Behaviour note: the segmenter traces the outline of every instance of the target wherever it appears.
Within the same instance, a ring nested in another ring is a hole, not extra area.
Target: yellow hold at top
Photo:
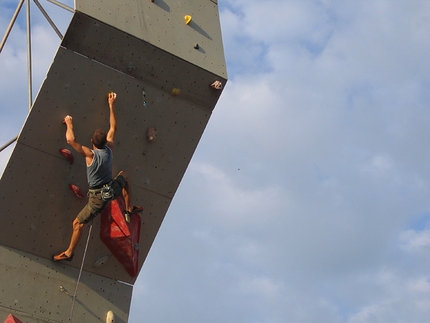
[[[184,19],[186,24],[188,25],[191,21],[192,20],[192,16],[188,15],[185,15]]]

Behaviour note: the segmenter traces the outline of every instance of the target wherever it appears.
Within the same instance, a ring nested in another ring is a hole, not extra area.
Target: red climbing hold
[[[80,198],[84,198],[85,196],[85,195],[79,187],[73,184],[69,184],[69,186],[72,191],[76,197]]]
[[[73,164],[74,160],[74,157],[70,150],[63,148],[64,149],[59,149],[59,152],[71,163],[69,164]]]
[[[10,313],[4,322],[5,323],[21,323],[23,322],[11,314]]]
[[[125,222],[124,211],[125,210],[123,197],[121,196],[107,205],[101,215],[100,234],[100,238],[116,258],[122,265],[130,276],[134,278],[138,273],[138,264],[139,248],[141,217],[137,214],[132,214],[130,218],[130,223]]]

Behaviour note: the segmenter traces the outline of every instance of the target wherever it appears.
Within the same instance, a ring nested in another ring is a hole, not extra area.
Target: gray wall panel
[[[53,263],[50,258],[53,254],[65,250],[69,242],[72,228],[70,224],[87,201],[75,197],[67,185],[74,184],[87,192],[86,167],[83,158],[67,145],[62,120],[68,114],[73,116],[75,136],[80,143],[89,146],[92,132],[97,128],[108,129],[109,111],[107,104],[107,92],[117,92],[116,111],[118,130],[115,137],[114,173],[125,170],[130,174],[133,202],[143,206],[139,251],[139,271],[143,264],[214,108],[222,92],[208,86],[217,79],[225,85],[227,78],[220,31],[217,2],[209,0],[175,1],[171,0],[90,1],[76,0],[77,10],[25,122],[13,152],[0,181],[0,228],[0,269],[3,273],[0,289],[0,314],[13,314],[25,322],[68,322],[71,297],[59,289],[60,284],[69,291],[73,291],[85,248],[90,225],[86,225],[73,261],[65,263]],[[127,322],[132,287],[117,281],[134,284],[136,277],[131,277],[100,239],[100,216],[94,219],[77,300],[74,322],[104,322],[107,310],[113,310],[117,315],[116,322]],[[74,153],[75,162],[71,165],[58,151],[65,147]],[[146,132],[149,127],[156,127],[157,136],[154,142],[148,142]],[[194,18],[188,26],[183,22],[187,13]],[[103,257],[107,257],[104,265],[98,267],[93,265]],[[173,87],[180,90],[178,95],[172,95]],[[193,47],[198,42],[198,50]]]
[[[52,262],[24,252],[0,246],[0,270],[2,274],[2,288],[0,288],[0,320],[5,319],[11,313],[23,322],[33,323],[56,322],[68,322],[72,307],[72,295],[74,295],[79,271],[75,268]],[[113,280],[93,274],[83,272],[75,301],[72,322],[84,322],[88,323],[105,322],[106,315],[109,310],[114,311],[117,323],[127,322],[132,292],[132,286],[117,282]],[[64,288],[63,292],[60,286]]]
[[[186,1],[164,0],[145,1],[139,0],[118,1],[114,0],[104,1],[98,1],[76,0],[76,10],[86,14],[147,42],[191,63],[226,79],[227,77],[219,19],[218,4],[209,0],[190,0]],[[189,25],[184,24],[184,15],[191,15],[193,19]],[[193,49],[195,44],[199,44],[200,50]]]

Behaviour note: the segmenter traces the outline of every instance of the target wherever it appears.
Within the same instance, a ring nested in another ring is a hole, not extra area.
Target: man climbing
[[[130,199],[130,185],[127,173],[122,170],[115,179],[112,179],[112,162],[113,156],[112,151],[114,144],[114,137],[116,130],[116,120],[114,106],[116,95],[113,91],[108,94],[108,102],[110,113],[110,127],[107,133],[100,129],[95,130],[91,139],[92,145],[92,149],[82,145],[76,141],[73,129],[73,119],[69,115],[65,117],[64,122],[66,125],[66,142],[85,158],[87,167],[87,176],[89,185],[88,202],[73,221],[73,230],[70,243],[68,249],[61,253],[53,256],[53,261],[71,261],[73,258],[74,251],[79,242],[84,224],[89,222],[105,208],[109,201],[116,198],[122,194],[124,198],[125,206],[125,216],[127,221],[131,215],[142,211],[142,208],[131,204]],[[112,194],[109,198],[102,197],[102,191],[106,189]]]

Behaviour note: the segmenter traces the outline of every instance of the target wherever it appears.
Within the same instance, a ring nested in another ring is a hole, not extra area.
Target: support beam
[[[20,0],[13,16],[10,22],[0,45],[0,54],[7,40],[11,30],[21,9],[23,4],[25,0]]]
[[[0,148],[0,152],[1,152],[12,144],[16,141],[18,137],[16,137],[12,139]]]
[[[55,24],[47,13],[44,9],[43,7],[38,0],[34,0],[35,3],[41,12],[44,16],[45,18],[54,30],[56,32],[60,39],[63,39],[63,36]]]
[[[27,60],[28,82],[28,108],[30,112],[33,103],[32,86],[32,63],[31,42],[31,20],[30,1],[32,0],[26,0],[26,12],[27,34]]]

